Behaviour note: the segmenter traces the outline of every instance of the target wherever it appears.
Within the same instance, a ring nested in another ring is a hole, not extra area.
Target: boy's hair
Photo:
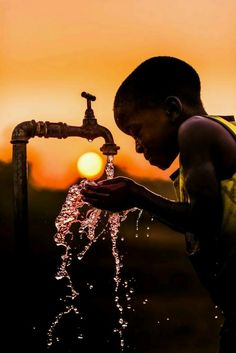
[[[192,106],[197,106],[201,105],[200,93],[201,85],[199,77],[196,71],[187,63],[179,59],[168,56],[157,56],[146,60],[142,63],[123,81],[116,94],[114,102],[114,110],[125,111],[127,108],[133,112],[141,109],[157,107],[167,96],[176,96],[186,104]]]

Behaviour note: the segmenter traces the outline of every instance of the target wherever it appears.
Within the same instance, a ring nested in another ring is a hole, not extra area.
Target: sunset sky
[[[167,178],[175,166],[164,172],[148,165],[141,155],[136,155],[132,139],[120,132],[113,122],[113,99],[117,89],[126,76],[140,63],[150,57],[160,55],[169,55],[178,57],[188,62],[198,71],[202,82],[202,98],[208,114],[236,114],[236,0],[201,0],[197,1],[181,0],[95,0],[91,1],[71,0],[64,1],[48,0],[0,0],[0,114],[1,118],[0,135],[0,160],[11,161],[12,146],[10,143],[12,130],[20,122],[29,120],[57,122],[61,121],[71,125],[81,125],[87,103],[81,96],[81,91],[88,91],[97,97],[93,107],[98,122],[111,130],[115,141],[120,147],[120,151],[115,158],[115,164],[124,168],[133,176],[140,176],[158,178]],[[69,138],[64,140],[33,138],[28,145],[28,159],[32,164],[33,179],[38,186],[47,187],[68,187],[76,177],[76,163],[79,156],[88,151],[98,151],[105,141],[98,139],[92,143],[78,138]]]

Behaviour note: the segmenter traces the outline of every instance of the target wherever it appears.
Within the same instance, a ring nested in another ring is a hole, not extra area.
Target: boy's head
[[[146,60],[137,67],[123,82],[120,86],[115,96],[114,105],[115,118],[119,120],[119,111],[132,110],[135,112],[148,108],[154,108],[161,104],[167,96],[176,96],[184,103],[189,106],[195,107],[201,105],[200,92],[201,87],[199,77],[196,71],[187,63],[177,58],[166,56],[157,56]]]
[[[183,106],[188,111],[195,111],[202,106],[200,95],[201,86],[199,77],[197,73],[190,65],[179,59],[167,56],[157,56],[149,59],[140,64],[123,82],[120,86],[116,94],[114,102],[114,115],[116,123],[121,130],[133,136],[136,142],[136,148],[137,152],[144,153],[145,158],[152,164],[156,165],[162,169],[166,169],[173,161],[178,153],[177,148],[176,131],[170,121],[166,121],[168,111],[179,109],[179,115],[181,115]],[[134,123],[143,129],[145,128],[146,139],[140,137],[138,133],[133,127]],[[149,131],[147,131],[148,127],[143,125],[149,125]],[[173,118],[173,113],[170,117]]]

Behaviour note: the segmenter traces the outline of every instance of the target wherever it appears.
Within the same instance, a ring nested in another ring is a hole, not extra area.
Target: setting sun
[[[94,179],[100,176],[102,176],[101,175],[103,171],[104,163],[100,155],[94,152],[87,152],[80,156],[77,162],[77,168],[80,175],[80,176],[85,177],[89,179]]]

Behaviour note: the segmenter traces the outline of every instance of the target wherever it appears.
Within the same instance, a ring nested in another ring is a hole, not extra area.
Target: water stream
[[[125,346],[124,335],[124,331],[127,327],[128,323],[124,316],[124,307],[122,306],[119,293],[121,286],[125,288],[126,292],[125,296],[128,304],[127,309],[131,307],[130,303],[133,292],[133,288],[129,288],[129,281],[123,280],[121,272],[122,268],[122,258],[117,245],[118,236],[121,223],[127,218],[129,212],[137,210],[137,207],[123,212],[113,213],[101,210],[90,206],[84,202],[80,191],[85,187],[87,183],[94,183],[85,179],[78,184],[72,185],[69,189],[64,203],[58,216],[56,217],[55,224],[57,232],[54,237],[56,245],[63,247],[63,253],[61,256],[61,261],[55,277],[57,280],[66,279],[67,283],[67,287],[69,292],[64,300],[65,306],[64,310],[56,315],[47,332],[47,347],[52,346],[54,342],[60,340],[55,334],[55,329],[63,317],[71,313],[80,316],[79,301],[79,293],[72,282],[69,269],[72,263],[72,256],[73,250],[70,244],[75,236],[71,229],[72,225],[76,223],[78,227],[78,236],[81,241],[85,239],[86,242],[82,249],[77,254],[77,258],[80,262],[87,252],[96,241],[100,238],[102,234],[109,233],[111,240],[111,249],[114,262],[114,301],[115,307],[118,313],[118,318],[117,327],[112,331],[119,335],[120,347],[120,351],[123,352]],[[113,156],[108,156],[105,170],[107,179],[112,179],[114,176]],[[107,218],[106,226],[100,231],[98,231],[99,222]],[[138,230],[138,223],[141,216],[142,210],[140,210],[136,224],[136,230]],[[83,339],[83,333],[80,333],[78,338]]]

